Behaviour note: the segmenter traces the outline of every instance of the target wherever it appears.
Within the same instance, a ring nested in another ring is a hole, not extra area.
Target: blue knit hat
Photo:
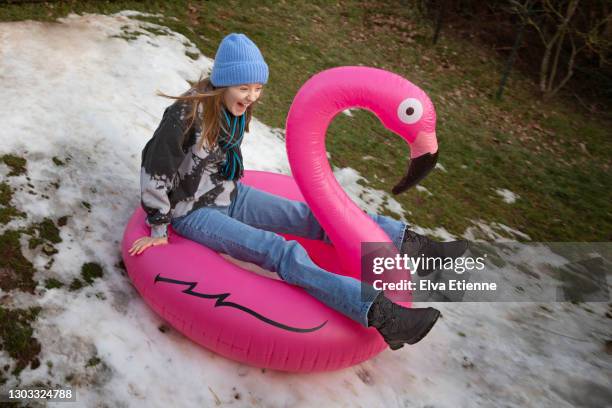
[[[257,83],[266,84],[268,77],[268,68],[258,47],[246,35],[237,33],[231,33],[222,40],[217,50],[211,75],[211,82],[216,87],[220,87],[252,83]]]

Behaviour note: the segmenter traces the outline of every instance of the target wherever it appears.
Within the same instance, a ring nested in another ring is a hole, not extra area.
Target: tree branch
[[[555,54],[552,65],[551,70],[549,74],[548,79],[547,91],[551,90],[553,87],[554,80],[556,76],[559,59],[564,40],[565,39],[566,31],[564,27],[560,36],[557,42],[556,47]]]
[[[572,51],[568,63],[568,67],[567,72],[565,76],[557,86],[550,93],[547,97],[552,97],[566,84],[573,74],[573,70],[575,59],[577,52],[576,46],[574,41],[573,36],[570,35],[570,42],[572,46]]]

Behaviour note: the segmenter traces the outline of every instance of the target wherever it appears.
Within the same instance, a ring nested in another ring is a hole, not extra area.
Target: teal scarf
[[[226,125],[229,132],[222,126],[219,134],[218,143],[220,147],[226,154],[226,159],[220,166],[219,170],[226,180],[231,180],[240,179],[243,175],[243,167],[242,156],[240,147],[244,134],[246,116],[246,112],[240,116],[235,116],[224,107],[222,110]]]

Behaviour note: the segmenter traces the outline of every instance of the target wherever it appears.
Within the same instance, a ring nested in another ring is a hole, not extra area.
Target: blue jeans
[[[276,233],[284,233],[329,243],[329,238],[309,208],[305,203],[291,200],[237,182],[237,195],[231,205],[226,207],[202,207],[184,216],[175,218],[171,222],[173,229],[181,235],[219,252],[225,253],[237,259],[253,263],[278,274],[285,282],[302,287],[311,295],[320,301],[364,326],[368,326],[367,315],[373,301],[380,291],[365,283],[362,297],[362,282],[354,278],[333,274],[319,267],[311,260],[303,246],[293,239],[289,241]],[[389,236],[398,250],[401,245],[406,224],[384,216],[367,213]]]

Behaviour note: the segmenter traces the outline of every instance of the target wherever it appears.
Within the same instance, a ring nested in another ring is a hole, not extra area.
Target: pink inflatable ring
[[[300,372],[334,370],[357,364],[377,354],[387,347],[375,328],[366,328],[326,306],[298,287],[245,270],[208,248],[180,236],[170,228],[169,245],[153,247],[138,256],[130,256],[128,251],[135,240],[150,233],[143,210],[139,207],[129,220],[123,237],[122,254],[129,275],[138,292],[153,309],[176,329],[197,343],[226,357],[257,367]],[[287,118],[286,143],[293,176],[257,171],[246,171],[241,182],[270,193],[307,203],[335,245],[282,234],[287,240],[296,240],[303,245],[315,263],[330,272],[360,278],[360,242],[391,242],[388,236],[345,193],[334,177],[326,156],[325,133],[333,117],[345,109],[358,107],[373,111],[385,126],[403,138],[411,146],[411,159],[407,173],[394,189],[397,194],[420,181],[434,167],[437,156],[434,108],[425,93],[406,79],[384,70],[366,67],[338,67],[321,72],[307,81],[296,95]]]

